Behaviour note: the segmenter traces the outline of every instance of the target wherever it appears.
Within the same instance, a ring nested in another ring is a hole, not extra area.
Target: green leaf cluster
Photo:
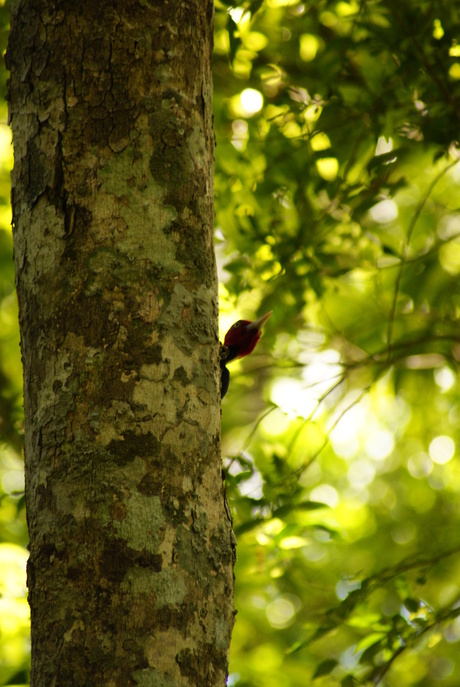
[[[24,497],[24,472],[22,455],[23,437],[22,383],[22,371],[20,355],[17,304],[14,281],[14,271],[11,228],[10,187],[10,172],[13,162],[10,128],[7,123],[7,111],[5,99],[7,73],[2,62],[0,73],[0,302],[0,685],[28,683],[30,646],[29,633],[29,611],[26,595],[25,574],[27,534]],[[0,49],[3,55],[6,47],[9,25],[9,3],[0,3]]]
[[[230,388],[223,404],[224,449],[228,488],[238,542],[236,585],[238,615],[234,633],[229,684],[237,687],[322,685],[455,686],[460,682],[459,643],[460,639],[459,418],[460,213],[459,209],[460,11],[452,2],[339,0],[216,3],[215,61],[216,193],[216,245],[219,268],[222,336],[234,320],[274,311],[255,353],[240,363],[232,363]]]

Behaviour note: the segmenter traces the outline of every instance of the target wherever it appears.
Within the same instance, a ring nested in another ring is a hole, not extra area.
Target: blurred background
[[[13,165],[13,152],[11,142],[11,131],[7,123],[6,84],[8,75],[2,58],[0,64],[0,685],[28,684],[30,646],[29,635],[29,610],[27,598],[25,566],[28,558],[26,547],[28,538],[25,514],[23,454],[22,368],[20,355],[17,304],[15,289],[12,250],[10,192],[10,171]],[[9,6],[0,1],[0,48],[3,57],[7,45],[9,25]]]
[[[229,685],[236,687],[280,687],[378,685],[390,687],[457,687],[460,683],[460,498],[458,365],[460,358],[460,170],[458,141],[460,114],[460,9],[448,0],[389,0],[333,1],[259,0],[231,3],[215,0],[214,110],[216,141],[216,247],[220,284],[221,341],[232,322],[274,311],[252,356],[231,364],[231,385],[222,405],[223,456],[238,548],[236,570],[236,617],[231,654]],[[0,685],[28,684],[28,611],[25,586],[26,532],[23,491],[21,381],[9,206],[9,171],[13,162],[5,104],[1,108],[0,141]],[[1,46],[4,52],[8,27],[7,5],[0,7]],[[5,97],[6,72],[1,69],[1,89]]]

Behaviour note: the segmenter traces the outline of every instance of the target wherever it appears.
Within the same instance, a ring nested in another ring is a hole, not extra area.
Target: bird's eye
[[[237,321],[236,324],[235,322],[232,328],[234,329],[238,328],[241,324],[242,323],[241,321]]]

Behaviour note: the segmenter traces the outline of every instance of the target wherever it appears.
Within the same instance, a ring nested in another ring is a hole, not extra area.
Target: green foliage
[[[229,684],[237,686],[363,685],[418,686],[459,684],[460,599],[459,466],[456,448],[460,443],[458,390],[460,275],[459,151],[460,83],[459,10],[449,2],[367,2],[271,0],[257,3],[217,3],[215,53],[216,191],[217,252],[221,278],[222,332],[236,319],[274,310],[261,343],[249,360],[233,364],[231,385],[222,407],[228,486],[239,544],[236,572],[237,609]]]
[[[22,373],[20,356],[17,305],[14,283],[14,268],[12,252],[10,193],[10,171],[12,167],[11,133],[7,121],[7,110],[5,100],[7,70],[0,68],[0,89],[2,100],[0,107],[0,685],[28,683],[29,647],[29,611],[26,598],[25,573],[27,534],[24,499],[24,473],[22,457],[23,434],[22,393]],[[9,4],[0,3],[0,48],[4,53],[8,32],[8,20]]]

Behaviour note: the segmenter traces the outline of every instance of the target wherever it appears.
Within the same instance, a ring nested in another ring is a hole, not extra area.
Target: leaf
[[[253,471],[244,470],[234,475],[230,473],[226,473],[225,479],[227,484],[234,486],[239,484],[250,479],[253,474]]]
[[[264,3],[264,0],[251,0],[249,8],[250,12],[253,17],[262,7]]]
[[[404,606],[412,613],[417,613],[420,607],[420,601],[417,599],[411,597],[407,597],[404,601]]]
[[[258,527],[262,523],[266,522],[266,519],[261,517],[256,517],[249,521],[244,522],[233,528],[236,535],[241,535],[245,533],[249,532]]]
[[[232,18],[230,14],[228,14],[227,24],[227,28],[229,37],[229,48],[230,46],[229,55],[230,63],[233,64],[235,58],[237,50],[241,43],[240,37],[235,36],[239,30],[237,25]]]
[[[277,508],[272,512],[272,516],[281,518],[293,511],[300,510],[306,511],[315,510],[322,508],[328,508],[329,506],[322,502],[309,501],[305,501],[297,504],[294,503],[290,504],[285,504]]]
[[[374,156],[367,166],[368,171],[371,172],[377,168],[382,167],[394,162],[398,159],[397,155],[398,151],[397,150],[393,150],[389,152],[379,155]]]
[[[341,537],[340,533],[333,529],[324,525],[318,524],[316,524],[311,526],[311,528],[320,532],[323,532],[328,535],[332,539],[338,539]]]
[[[351,627],[364,628],[369,628],[376,624],[381,620],[382,616],[377,613],[366,613],[362,612],[349,620],[349,624]]]
[[[228,272],[233,273],[239,273],[243,270],[247,269],[251,265],[249,260],[246,256],[242,256],[232,260],[228,262],[224,265],[224,269]]]
[[[337,665],[339,665],[337,660],[331,659],[327,659],[320,664],[316,669],[312,677],[314,679],[330,674],[334,670]]]
[[[304,640],[294,643],[287,651],[287,653],[295,653],[310,645],[313,642],[319,639],[330,632],[334,630],[336,626],[334,623],[327,623],[316,628],[312,636]]]
[[[373,643],[369,647],[365,649],[362,655],[360,656],[359,663],[363,664],[367,663],[371,663],[376,655],[383,649],[383,645],[382,639]]]
[[[314,501],[306,501],[301,503],[296,506],[299,510],[305,510],[307,511],[320,509],[325,508],[330,508],[330,507],[327,503]]]
[[[367,635],[360,640],[356,645],[355,652],[364,651],[380,642],[385,636],[386,638],[386,633],[382,632],[375,632]]]

